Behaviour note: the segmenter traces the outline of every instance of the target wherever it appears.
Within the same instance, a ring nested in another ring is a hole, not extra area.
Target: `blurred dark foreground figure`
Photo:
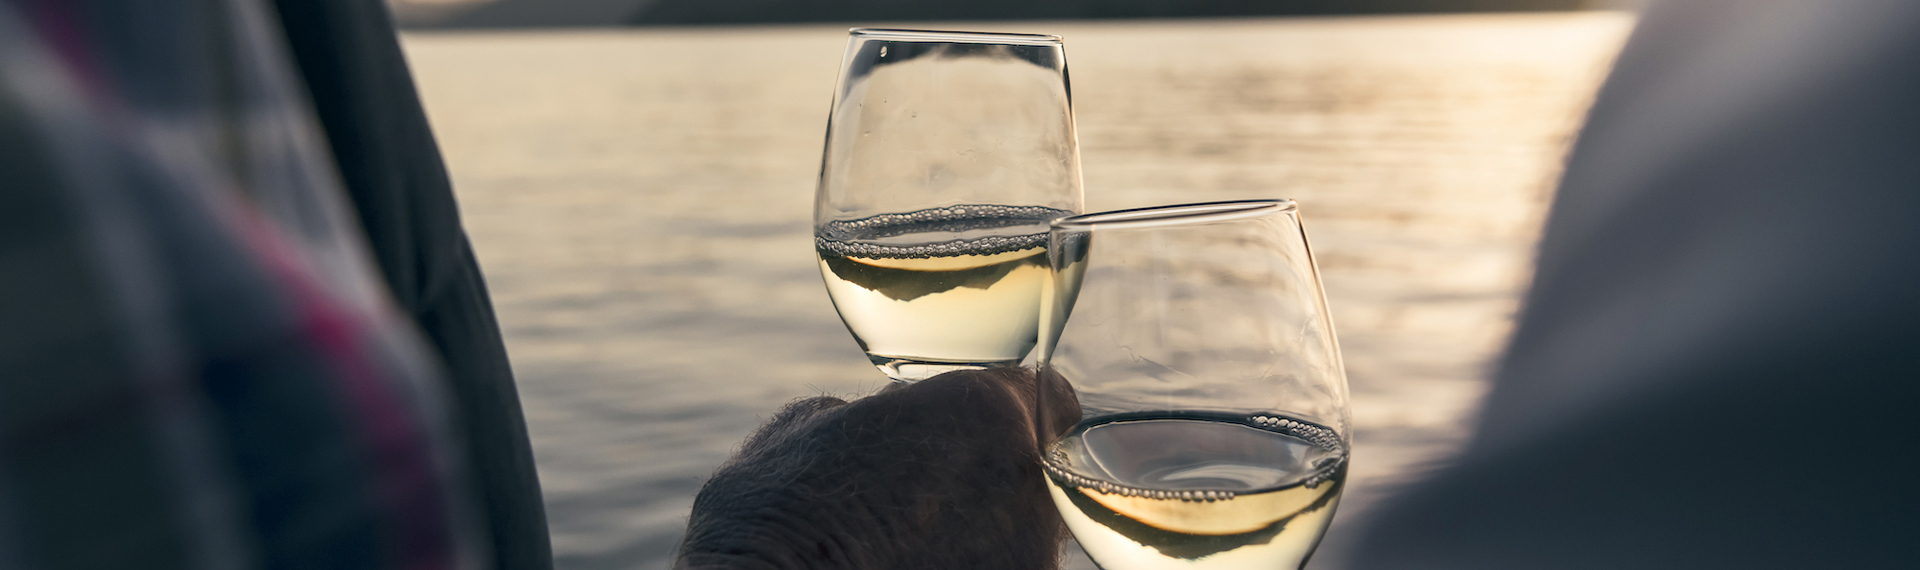
[[[545,522],[525,427],[487,294],[460,226],[447,180],[381,0],[0,0],[0,569],[465,568],[538,569],[550,567]]]
[[[1909,0],[1693,0],[1656,3],[1641,21],[1598,98],[1569,162],[1543,238],[1535,281],[1466,453],[1380,512],[1358,561],[1361,568],[1920,568],[1920,443],[1920,287],[1920,3]]]
[[[1920,568],[1920,431],[1913,419],[1920,408],[1920,3],[1907,0],[1697,0],[1660,3],[1645,15],[1593,109],[1569,165],[1542,244],[1536,282],[1467,452],[1374,514],[1354,559],[1356,568],[1488,569],[1655,568]],[[774,419],[701,491],[681,564],[703,568],[1050,568],[1056,562],[1027,558],[998,565],[946,564],[939,555],[982,548],[967,542],[988,536],[1022,552],[1053,545],[1055,522],[1012,518],[1029,529],[968,528],[963,537],[900,532],[919,495],[1027,483],[873,478],[833,468],[844,463],[895,474],[967,468],[951,456],[904,444],[916,434],[972,458],[988,448],[1023,457],[1033,451],[986,430],[978,440],[954,439],[941,423],[905,427],[884,421],[923,414],[969,414],[962,403],[881,395],[821,413],[818,401],[801,402]],[[947,511],[954,518],[1016,512],[1026,494],[977,495]],[[976,472],[978,478],[1039,476],[1003,468]]]

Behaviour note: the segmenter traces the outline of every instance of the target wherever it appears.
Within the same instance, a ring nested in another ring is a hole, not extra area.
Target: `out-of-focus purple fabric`
[[[253,0],[150,0],[139,2],[11,0],[0,4],[0,568],[475,568],[489,565],[444,394],[438,363],[409,320],[395,311],[374,268],[268,7]]]
[[[1359,568],[1910,568],[1920,564],[1919,432],[1910,419],[1920,404],[1920,186],[1920,3],[1903,0],[1679,0],[1657,4],[1645,14],[1591,112],[1572,156],[1544,235],[1535,282],[1468,451],[1383,509],[1358,554]]]

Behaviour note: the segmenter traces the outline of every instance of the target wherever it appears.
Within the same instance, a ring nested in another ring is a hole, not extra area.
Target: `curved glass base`
[[[880,370],[896,382],[903,383],[912,383],[948,372],[963,370],[980,370],[993,368],[1018,366],[1020,360],[998,361],[940,361],[868,354],[870,361]]]

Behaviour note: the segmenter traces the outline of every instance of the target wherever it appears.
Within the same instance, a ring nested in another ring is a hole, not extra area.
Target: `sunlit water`
[[[531,427],[560,568],[665,568],[698,486],[748,432],[785,401],[818,394],[859,395],[884,384],[832,312],[815,263],[809,220],[830,93],[845,42],[844,25],[510,33],[411,34],[405,43],[454,177],[467,226],[491,284]],[[1338,567],[1344,528],[1395,481],[1415,474],[1459,443],[1524,286],[1539,223],[1570,136],[1632,20],[1614,13],[1111,23],[998,23],[958,27],[1065,35],[1084,161],[1087,204],[1092,211],[1209,199],[1298,198],[1324,275],[1353,390],[1356,431],[1346,497],[1315,568]]]

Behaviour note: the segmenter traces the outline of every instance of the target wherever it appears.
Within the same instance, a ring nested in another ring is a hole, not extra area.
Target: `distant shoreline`
[[[933,3],[904,0],[736,0],[728,2],[701,0],[389,0],[400,28],[410,30],[459,29],[599,28],[804,24],[857,24],[879,22],[942,22],[1122,20],[1516,12],[1546,12],[1637,8],[1645,0],[1294,0],[1282,2],[1245,0],[985,0],[965,3]]]

